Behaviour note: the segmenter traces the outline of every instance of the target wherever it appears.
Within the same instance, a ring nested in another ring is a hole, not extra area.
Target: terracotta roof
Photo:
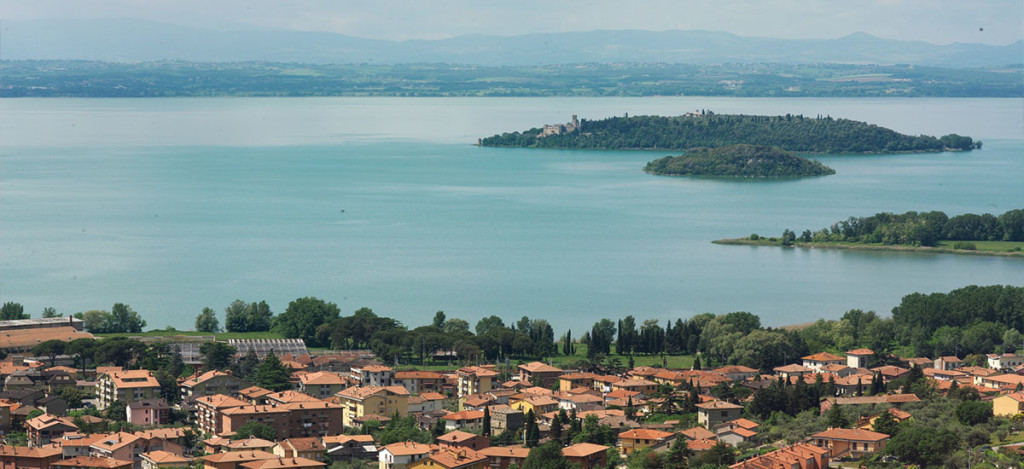
[[[188,462],[188,459],[173,453],[161,450],[152,451],[139,455],[142,457],[150,460],[157,464],[164,463],[173,463]]]
[[[459,368],[456,372],[457,374],[466,375],[474,375],[478,377],[493,377],[499,374],[495,371],[486,368],[471,366],[467,367]]]
[[[359,387],[350,387],[339,392],[335,395],[351,399],[362,400],[374,395],[388,392],[399,395],[409,395],[408,391],[403,386],[388,386],[384,387],[376,386],[363,386]]]
[[[840,398],[835,399],[836,405],[859,405],[868,404],[891,403],[897,403],[916,402],[921,401],[915,394],[896,394],[892,395],[883,395]]]
[[[381,365],[367,365],[369,366],[357,367],[352,367],[353,371],[378,372],[385,372],[392,371],[392,368],[387,366]]]
[[[439,465],[449,469],[462,467],[478,463],[487,459],[485,455],[471,449],[465,448],[460,448],[456,449],[446,449],[432,454],[427,457]]]
[[[716,434],[705,428],[700,426],[694,426],[696,427],[689,428],[680,432],[686,439],[691,440],[706,439],[715,438]]]
[[[524,370],[531,373],[561,373],[563,370],[550,365],[537,361],[529,363],[520,365],[519,364],[518,369]]]
[[[255,414],[278,413],[285,413],[289,412],[288,410],[269,405],[246,405],[244,406],[232,407],[222,411],[222,415],[244,415]]]
[[[744,418],[739,418],[719,425],[731,425],[752,430],[758,428],[760,425],[757,423]]]
[[[314,437],[310,437],[306,438],[290,438],[278,443],[284,448],[302,452],[307,451],[323,451],[325,448],[320,438]]]
[[[713,447],[717,444],[717,440],[711,439],[702,439],[698,440],[688,441],[687,445],[690,450],[697,452],[706,451]]]
[[[149,439],[159,438],[169,440],[183,437],[185,434],[185,428],[179,427],[170,427],[168,428],[158,428],[142,431],[135,432],[134,434],[142,438]]]
[[[732,429],[723,430],[720,434],[728,433],[731,432],[739,435],[745,438],[751,438],[757,435],[757,432],[740,427],[730,428]]]
[[[657,440],[667,438],[673,435],[673,433],[664,432],[650,429],[644,429],[634,429],[618,434],[619,439],[638,439]]]
[[[764,469],[786,467],[804,467],[805,461],[813,459],[827,458],[830,450],[826,448],[822,448],[808,444],[799,444],[787,447],[748,459],[740,463],[729,466],[732,469]]]
[[[308,373],[300,377],[300,382],[306,385],[342,385],[348,383],[339,374],[327,371],[321,371],[319,372]]]
[[[265,448],[272,448],[276,444],[273,442],[268,440],[252,437],[229,442],[226,446],[232,450],[241,450]]]
[[[219,376],[231,376],[231,374],[217,370],[212,370],[201,374],[192,376],[181,383],[181,386],[192,387],[203,383]]]
[[[593,373],[581,372],[577,372],[575,373],[570,373],[559,376],[559,380],[583,380],[587,379],[592,380],[599,376]]]
[[[405,455],[426,454],[437,447],[432,445],[428,445],[410,441],[394,443],[382,448],[382,450],[386,450],[394,455]]]
[[[301,392],[290,390],[265,395],[266,399],[273,400],[282,403],[305,402],[321,401],[321,400]]]
[[[1003,397],[1006,397],[1018,402],[1024,402],[1024,392],[1015,392],[1017,393],[1012,393],[1004,395]]]
[[[236,463],[244,461],[266,460],[279,458],[275,455],[261,450],[253,450],[249,451],[238,451],[218,453],[201,457],[202,460],[213,463],[224,463],[231,462]]]
[[[719,400],[717,400],[710,402],[706,403],[702,403],[695,405],[700,409],[710,410],[721,409],[742,409],[742,406]]]
[[[819,362],[838,361],[844,361],[844,358],[825,352],[815,354],[811,355],[802,357],[802,360],[815,361]]]
[[[326,463],[321,462],[301,457],[295,457],[291,458],[281,458],[253,461],[241,464],[240,467],[251,469],[279,469],[303,467],[325,467]]]
[[[421,393],[419,396],[425,400],[428,401],[442,400],[446,399],[446,396],[442,394],[434,392],[427,392],[425,393]]]
[[[458,430],[453,431],[437,437],[436,440],[452,443],[457,443],[467,441],[472,439],[476,437],[476,434],[466,432]]]
[[[446,420],[472,420],[481,419],[485,416],[483,411],[466,410],[467,411],[454,412],[443,416],[442,418]]]
[[[644,387],[657,386],[657,383],[640,378],[632,378],[628,379],[625,379],[611,384],[614,387],[618,387],[622,388],[631,387]]]
[[[130,433],[123,432],[119,432],[106,437],[95,442],[89,446],[98,449],[112,452],[116,450],[140,440],[140,437]]]
[[[531,448],[526,448],[516,445],[514,446],[493,446],[481,449],[477,451],[479,453],[489,457],[501,457],[525,459],[529,454]]]
[[[394,373],[394,379],[442,379],[443,375],[439,372],[427,371],[402,371]]]
[[[252,386],[247,388],[237,391],[237,394],[251,399],[260,397],[268,395],[274,392],[258,386]]]
[[[372,435],[339,435],[335,436],[324,436],[322,439],[325,444],[331,443],[336,444],[344,444],[350,441],[354,441],[362,443],[369,443],[371,444],[375,442]]]
[[[0,456],[10,456],[30,458],[46,458],[61,455],[63,451],[58,448],[32,448],[20,446],[16,446],[0,445]]]
[[[846,352],[847,355],[853,355],[857,356],[866,355],[873,355],[875,352],[869,349],[864,348],[853,350]]]
[[[105,469],[130,468],[134,465],[133,461],[124,460],[120,460],[112,458],[85,456],[80,456],[52,463],[50,467],[69,467],[92,468]]]
[[[834,428],[826,431],[817,433],[810,436],[810,438],[819,439],[828,439],[852,441],[880,441],[889,438],[889,435],[872,431],[859,429],[854,429]]]
[[[159,388],[159,383],[153,375],[151,371],[147,370],[123,370],[121,371],[115,371],[107,374],[117,388]]]
[[[607,446],[589,443],[579,443],[568,447],[563,448],[562,451],[563,456],[570,457],[586,457],[590,455],[607,451],[611,446]]]
[[[723,374],[744,373],[757,373],[757,370],[747,367],[739,365],[733,365],[720,368],[714,370],[715,372]]]
[[[68,426],[76,430],[78,429],[70,417],[59,417],[48,414],[44,414],[36,417],[25,422],[26,425],[36,430],[41,430],[60,425]]]
[[[208,396],[203,396],[195,399],[195,402],[204,404],[214,408],[219,409],[249,405],[249,402],[244,401],[222,394],[215,394]]]
[[[0,331],[0,349],[33,347],[43,342],[51,340],[57,340],[68,342],[82,338],[95,338],[91,333],[79,331],[71,326],[63,326],[59,327],[50,327],[38,328],[16,329]]]

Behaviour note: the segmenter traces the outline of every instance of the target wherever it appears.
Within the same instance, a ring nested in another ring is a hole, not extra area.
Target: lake
[[[154,327],[190,328],[204,305],[221,312],[233,299],[267,300],[276,313],[297,297],[315,296],[337,303],[345,315],[364,305],[413,326],[429,323],[437,309],[472,322],[494,313],[509,323],[524,315],[550,320],[559,335],[569,328],[578,336],[600,318],[675,319],[705,312],[751,311],[769,326],[840,317],[848,309],[871,309],[885,315],[911,292],[943,292],[972,284],[1024,284],[1024,260],[991,257],[797,249],[713,245],[712,239],[822,228],[847,217],[913,210],[998,214],[1024,205],[1024,99],[804,99],[672,98],[401,98],[11,99],[0,101],[0,298],[22,303],[35,318],[49,305],[66,314],[128,303]],[[591,120],[624,113],[677,115],[698,108],[720,113],[825,115],[862,120],[912,134],[964,134],[984,141],[984,150],[972,152],[875,156],[820,156],[838,174],[819,178],[767,182],[658,177],[642,173],[643,164],[664,152],[596,152],[482,148],[474,145],[478,137],[568,120],[573,113]]]

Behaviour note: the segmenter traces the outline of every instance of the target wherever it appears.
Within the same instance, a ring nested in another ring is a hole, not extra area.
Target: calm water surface
[[[901,99],[897,100],[676,98],[446,99],[302,99],[0,100],[0,298],[23,303],[35,317],[47,305],[66,313],[129,303],[155,327],[189,328],[204,305],[221,311],[232,299],[267,300],[277,313],[298,296],[316,296],[336,302],[346,314],[364,305],[413,325],[428,323],[437,309],[471,321],[493,313],[509,321],[524,315],[547,318],[559,330],[580,333],[600,317],[677,318],[704,312],[752,311],[770,326],[834,317],[853,307],[886,313],[910,292],[946,291],[970,284],[1024,284],[1024,260],[983,257],[716,246],[710,240],[756,233],[778,235],[784,229],[819,229],[841,219],[884,211],[942,210],[948,213],[999,213],[1024,206],[1024,99]],[[594,118],[624,114],[678,114],[696,108],[722,113],[827,115],[863,120],[913,134],[963,133],[985,141],[983,152],[916,155],[820,157],[839,174],[822,178],[771,182],[654,177],[640,172],[645,162],[665,153],[555,151],[481,148],[471,145],[481,136],[579,117]]]

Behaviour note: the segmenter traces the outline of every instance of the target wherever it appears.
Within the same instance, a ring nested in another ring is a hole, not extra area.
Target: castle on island
[[[542,132],[537,136],[540,138],[552,135],[558,135],[575,132],[580,129],[580,124],[577,115],[573,114],[570,122],[563,124],[544,124]]]

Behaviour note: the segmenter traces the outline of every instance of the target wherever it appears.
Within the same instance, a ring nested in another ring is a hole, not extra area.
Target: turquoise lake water
[[[414,326],[428,323],[437,309],[472,322],[493,313],[510,322],[524,315],[548,319],[559,333],[570,327],[578,335],[601,317],[667,320],[705,312],[751,311],[772,326],[840,316],[849,308],[871,309],[887,315],[905,293],[948,291],[970,284],[1024,284],[1024,260],[987,257],[720,246],[709,243],[717,238],[819,229],[841,219],[887,211],[1001,212],[1024,207],[1024,99],[757,99],[711,98],[406,99],[390,98],[256,99],[0,100],[0,298],[20,302],[36,317],[46,305],[68,314],[127,302],[154,327],[190,328],[204,305],[220,311],[234,299],[267,300],[277,313],[296,297],[317,296],[337,303],[345,314],[365,305]],[[481,148],[473,145],[480,136],[568,120],[571,114],[591,119],[627,113],[676,115],[697,108],[723,113],[828,115],[863,120],[913,134],[963,133],[984,141],[983,151],[911,155],[818,157],[838,174],[820,178],[768,182],[656,177],[640,171],[646,162],[666,152],[592,152]]]

